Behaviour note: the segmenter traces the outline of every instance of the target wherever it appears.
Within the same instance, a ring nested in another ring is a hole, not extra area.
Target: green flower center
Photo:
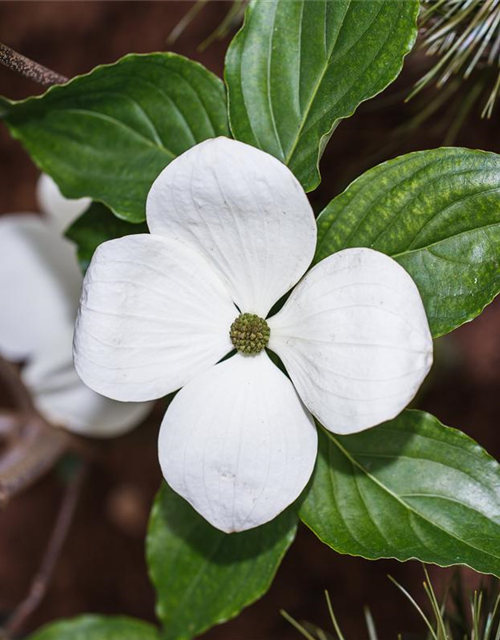
[[[266,321],[257,315],[248,313],[243,313],[233,322],[230,328],[230,338],[235,348],[240,352],[247,355],[255,355],[262,351],[268,344],[270,335],[270,329]]]

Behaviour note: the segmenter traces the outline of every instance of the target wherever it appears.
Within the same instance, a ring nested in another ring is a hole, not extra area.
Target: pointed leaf
[[[153,508],[147,542],[147,555],[150,573],[157,592],[157,615],[164,624],[164,640],[189,640],[206,630],[235,616],[244,608],[259,598],[268,590],[280,563],[295,536],[297,525],[297,514],[291,507],[273,521],[261,527],[238,534],[226,534],[212,527],[183,500],[165,484],[158,494]]]
[[[0,102],[0,112],[12,135],[20,141],[41,169],[53,177],[66,197],[75,198],[86,196],[108,205],[119,217],[138,222],[145,219],[145,199],[154,179],[171,160],[192,146],[208,138],[228,134],[225,95],[222,82],[198,63],[170,52],[142,55],[127,55],[115,64],[98,67],[86,75],[77,77],[64,85],[51,87],[43,96],[11,103],[7,111],[4,101]]]
[[[477,571],[500,576],[500,465],[469,437],[459,431],[444,426],[435,417],[420,411],[405,411],[396,419],[359,434],[341,437],[325,431],[322,435],[316,471],[300,511],[301,518],[322,541],[341,553],[361,556],[368,559],[393,558],[403,561],[413,558],[443,566],[465,564]]]
[[[420,290],[434,338],[445,334],[477,316],[500,291],[500,155],[461,148],[443,148],[408,154],[382,164],[366,172],[328,205],[318,218],[318,241],[315,263],[335,252],[348,247],[369,247],[393,256],[410,274]]]
[[[327,142],[339,120],[351,115],[360,103],[376,95],[395,79],[401,70],[404,57],[412,48],[416,35],[416,21],[419,5],[415,0],[314,0],[256,0],[248,7],[244,25],[229,47],[226,62],[226,79],[229,91],[230,121],[234,137],[271,153],[290,167],[308,192],[320,183],[318,163]]]

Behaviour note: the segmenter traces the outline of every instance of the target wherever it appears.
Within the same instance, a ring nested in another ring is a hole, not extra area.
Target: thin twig
[[[15,609],[8,619],[3,631],[5,636],[12,637],[21,631],[27,620],[39,606],[45,596],[73,520],[77,505],[88,470],[88,464],[83,462],[66,489],[56,521],[38,571],[32,581],[27,596]]]
[[[51,70],[36,62],[18,53],[4,44],[0,43],[0,63],[12,70],[19,73],[24,76],[31,79],[40,84],[46,86],[57,84],[63,84],[68,81],[68,78]]]

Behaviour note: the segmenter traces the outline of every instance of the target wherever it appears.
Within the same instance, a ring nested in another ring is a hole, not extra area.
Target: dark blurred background
[[[27,631],[55,618],[89,612],[130,615],[154,620],[154,594],[147,577],[143,545],[149,509],[160,479],[156,456],[156,438],[161,409],[147,424],[123,438],[105,443],[105,462],[94,465],[47,597],[27,627]],[[170,49],[200,61],[220,76],[228,40],[216,41],[201,53],[197,47],[221,23],[230,6],[228,1],[210,0],[172,46],[167,45],[168,35],[193,4],[187,1],[63,1],[0,1],[0,40],[16,50],[69,77],[89,71],[94,65],[112,62],[127,53]],[[389,573],[416,595],[422,594],[422,568],[417,562],[371,561],[336,555],[302,528],[269,593],[235,620],[206,634],[207,640],[291,640],[301,637],[278,614],[284,608],[294,617],[329,626],[323,590],[328,588],[347,640],[367,639],[362,610],[365,604],[372,610],[382,640],[397,637],[397,632],[423,632],[422,624],[413,608],[385,577]],[[323,183],[311,200],[318,211],[353,179],[369,167],[391,157],[414,150],[441,146],[446,139],[454,144],[500,152],[499,108],[488,123],[473,114],[458,131],[449,132],[453,125],[448,109],[442,109],[415,129],[418,118],[436,95],[432,89],[405,105],[404,99],[413,83],[431,63],[417,51],[409,56],[400,79],[386,92],[363,106],[336,130],[322,162]],[[439,341],[435,371],[418,404],[438,416],[443,423],[463,429],[496,457],[500,457],[499,421],[500,405],[500,301],[495,302],[478,319]],[[5,614],[23,598],[38,564],[55,518],[64,486],[56,471],[14,500],[0,515],[0,614]],[[0,214],[35,210],[34,186],[39,172],[2,126],[0,130]],[[21,99],[42,89],[0,66],[0,95]],[[440,590],[450,580],[454,571],[431,567],[431,576]],[[465,582],[476,587],[478,577],[464,569]]]

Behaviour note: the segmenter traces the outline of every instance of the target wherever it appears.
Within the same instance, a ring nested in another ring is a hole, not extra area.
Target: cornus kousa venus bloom
[[[325,259],[303,276],[313,259],[317,239],[314,215],[303,189],[288,168],[272,156],[237,141],[219,138],[200,143],[169,164],[152,186],[145,210],[151,235],[134,235],[102,244],[97,251],[85,279],[75,337],[75,364],[82,379],[97,391],[117,400],[141,401],[157,398],[179,389],[164,417],[159,438],[159,457],[165,480],[214,526],[226,532],[247,530],[271,520],[298,497],[311,476],[317,452],[317,435],[314,418],[334,433],[348,434],[372,427],[397,415],[413,397],[432,364],[432,341],[419,292],[407,272],[389,257],[369,249],[347,249]],[[286,368],[289,378],[271,361],[266,349],[278,354]],[[279,312],[272,308],[296,284]]]
[[[87,201],[69,201],[62,197],[56,186],[46,175],[40,179],[38,190],[39,202],[46,216],[45,220],[34,214],[0,215],[0,354],[13,361],[25,361],[20,375],[32,394],[35,406],[51,422],[83,435],[102,437],[119,435],[140,423],[150,408],[150,403],[125,404],[113,401],[91,390],[78,377],[73,366],[72,347],[73,331],[83,279],[77,263],[74,247],[58,232],[89,205]]]

